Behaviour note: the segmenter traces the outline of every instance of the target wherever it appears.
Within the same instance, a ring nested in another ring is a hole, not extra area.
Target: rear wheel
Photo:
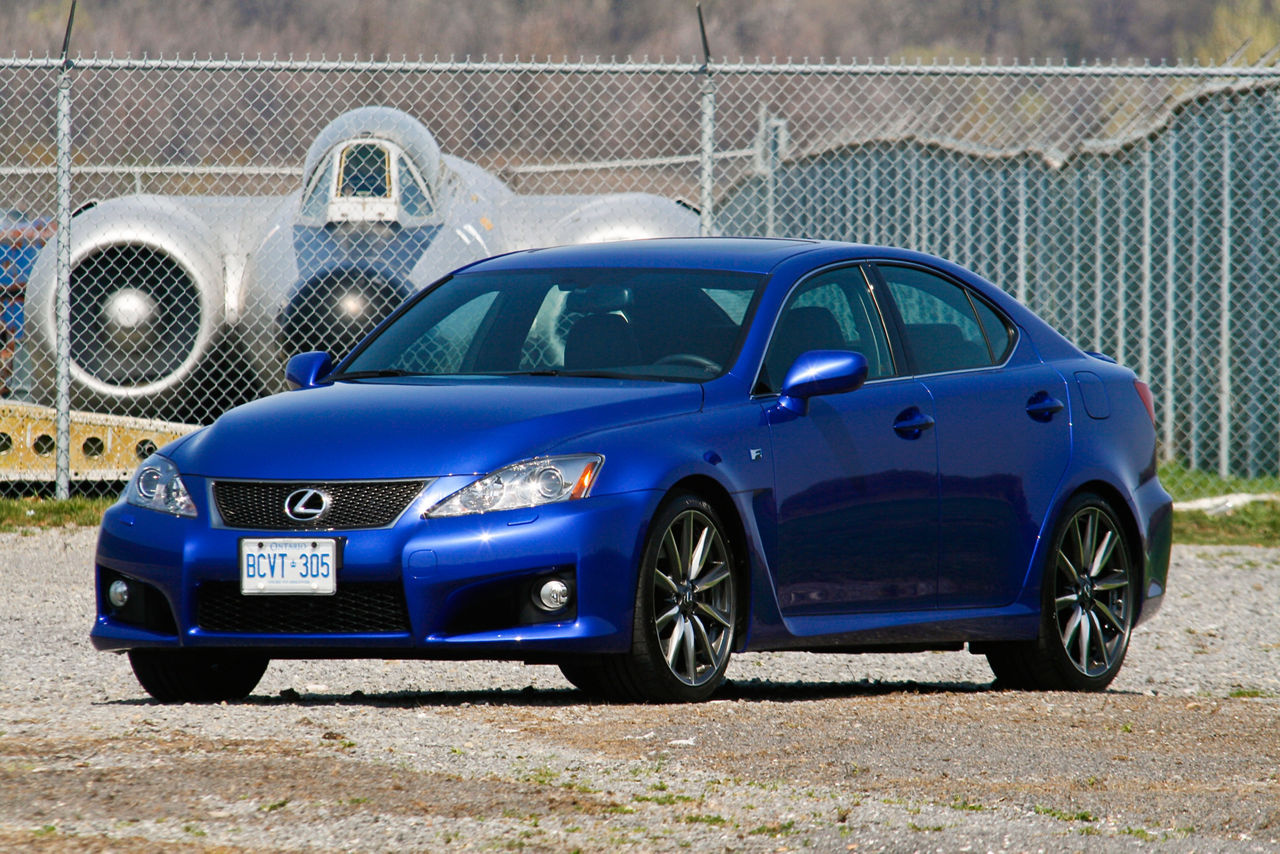
[[[1002,644],[986,653],[999,687],[1050,690],[1103,690],[1117,675],[1126,653],[1135,612],[1136,582],[1128,540],[1117,515],[1100,496],[1080,493],[1069,502],[1056,529],[1043,579],[1040,636],[1033,642]]]
[[[705,501],[693,495],[680,495],[664,504],[654,519],[640,566],[633,629],[633,645],[630,653],[561,664],[566,678],[584,691],[617,699],[660,702],[704,700],[721,684],[731,655],[738,616],[737,582],[730,545],[716,511]]]
[[[261,654],[223,651],[140,649],[128,652],[131,666],[138,681],[152,698],[165,703],[212,703],[242,699],[250,694],[259,682],[269,663],[269,659]]]

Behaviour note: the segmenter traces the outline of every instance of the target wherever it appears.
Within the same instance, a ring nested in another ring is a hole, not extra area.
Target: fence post
[[[1166,163],[1165,304],[1164,330],[1163,335],[1165,344],[1164,357],[1163,407],[1164,411],[1163,432],[1164,444],[1163,457],[1166,462],[1176,459],[1175,432],[1175,414],[1177,410],[1175,367],[1177,260],[1177,212],[1179,197],[1176,191],[1177,166],[1178,162],[1176,138],[1173,134],[1166,134]]]
[[[1150,140],[1147,140],[1143,156],[1142,214],[1142,235],[1140,292],[1140,332],[1141,352],[1138,373],[1145,382],[1151,382],[1152,326],[1151,322],[1152,300],[1153,228],[1153,160]]]
[[[712,235],[714,226],[714,161],[715,139],[715,83],[708,63],[702,68],[701,103],[700,189],[700,235],[705,236]]]
[[[56,107],[56,174],[57,194],[56,215],[57,221],[56,248],[57,284],[55,310],[56,358],[55,391],[56,425],[55,497],[60,500],[69,499],[70,491],[70,235],[71,205],[71,76],[69,63],[64,62],[58,77]]]
[[[1128,325],[1127,301],[1128,297],[1129,259],[1127,250],[1128,224],[1128,208],[1125,202],[1128,197],[1128,180],[1125,166],[1121,164],[1117,169],[1116,182],[1118,186],[1116,196],[1120,201],[1116,206],[1115,223],[1116,242],[1115,247],[1114,282],[1116,298],[1115,303],[1115,342],[1110,353],[1119,363],[1128,367],[1127,329]]]
[[[1094,227],[1094,281],[1092,326],[1093,338],[1092,349],[1097,352],[1103,352],[1102,336],[1103,332],[1103,295],[1106,284],[1104,261],[1104,206],[1105,202],[1101,160],[1096,160],[1093,164],[1095,222]]]
[[[1232,146],[1231,123],[1234,112],[1229,106],[1223,118],[1222,137],[1222,180],[1220,249],[1221,255],[1220,271],[1219,340],[1218,473],[1225,479],[1230,475],[1230,443],[1232,382],[1230,358],[1231,354],[1231,296],[1232,186]]]
[[[1077,170],[1070,175],[1071,199],[1071,241],[1069,330],[1071,339],[1077,343],[1083,342],[1080,312],[1080,304],[1082,281],[1081,264],[1082,238],[1080,212],[1082,208],[1081,197],[1081,176]]]
[[[1016,297],[1020,303],[1026,304],[1028,299],[1028,268],[1027,264],[1028,238],[1027,215],[1028,217],[1027,178],[1025,166],[1019,166],[1017,188],[1017,231],[1015,244],[1017,249],[1016,266]]]

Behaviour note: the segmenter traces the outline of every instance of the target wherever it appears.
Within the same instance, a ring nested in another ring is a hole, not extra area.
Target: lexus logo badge
[[[322,520],[329,512],[332,500],[330,495],[325,491],[314,488],[307,488],[294,491],[286,499],[284,505],[284,512],[291,519],[301,522],[316,522]]]

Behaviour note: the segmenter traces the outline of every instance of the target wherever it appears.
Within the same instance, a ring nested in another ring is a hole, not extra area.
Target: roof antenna
[[[76,0],[72,0],[65,33],[61,51],[61,67],[63,71],[71,69],[71,62],[69,58],[69,49],[76,7]]]
[[[702,73],[709,73],[711,60],[708,39],[700,0],[695,4],[697,13],[704,56],[704,63],[700,71]]]
[[[715,96],[716,88],[710,65],[711,59],[701,2],[695,2],[704,54],[704,63],[698,72],[701,76],[701,132],[699,162],[699,234],[704,237],[714,233],[714,218],[713,213],[714,197],[715,125]]]

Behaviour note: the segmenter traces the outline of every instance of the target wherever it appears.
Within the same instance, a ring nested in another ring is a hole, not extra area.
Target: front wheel
[[[1081,493],[1067,504],[1055,533],[1042,582],[1042,612],[1039,638],[1034,642],[1002,644],[986,653],[1000,688],[1095,691],[1104,689],[1115,678],[1125,657],[1135,614],[1137,585],[1128,540],[1116,514],[1101,497]]]
[[[699,701],[708,698],[721,684],[730,659],[738,617],[737,583],[731,546],[716,512],[706,501],[692,495],[681,495],[665,503],[654,518],[640,565],[633,628],[633,645],[630,653],[562,665],[566,678],[584,690],[616,699],[657,702]]]
[[[213,703],[243,699],[257,686],[269,663],[269,659],[259,654],[211,650],[137,649],[128,653],[131,666],[139,683],[152,697],[163,703]]]

